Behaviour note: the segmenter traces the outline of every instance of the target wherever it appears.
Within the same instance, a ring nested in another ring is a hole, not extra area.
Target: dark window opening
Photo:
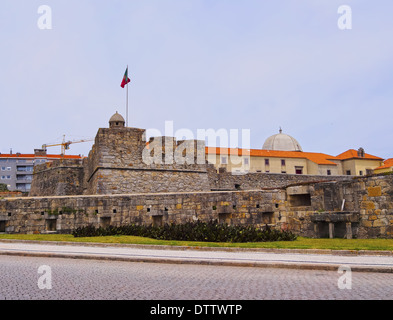
[[[2,233],[6,232],[6,221],[0,221],[0,232]]]
[[[257,214],[255,223],[258,224],[272,224],[273,222],[273,217],[274,213],[272,212],[262,212]]]
[[[311,206],[311,195],[309,194],[298,194],[296,195],[290,195],[289,198],[290,204],[292,207],[305,206]]]
[[[162,226],[163,224],[163,216],[161,215],[157,216],[152,216],[153,222],[153,226],[158,227]]]
[[[303,174],[303,168],[301,167],[295,167],[295,173],[299,175]]]
[[[347,170],[346,173],[346,175],[351,175],[351,171],[349,170]]]
[[[327,175],[330,176],[331,174],[331,170],[327,170]]]
[[[219,223],[226,224],[230,225],[231,222],[231,218],[233,216],[229,213],[219,213],[218,215],[218,219]]]
[[[101,227],[106,228],[110,226],[111,222],[111,217],[101,217],[100,219],[100,223]]]
[[[46,231],[54,231],[58,230],[56,228],[57,220],[55,219],[47,219],[46,222]]]

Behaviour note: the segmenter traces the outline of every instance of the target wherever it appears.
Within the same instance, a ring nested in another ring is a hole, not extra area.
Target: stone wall
[[[348,181],[334,182],[322,184],[316,184],[314,193],[313,202],[314,209],[322,213],[331,212],[331,213],[343,211],[349,213],[357,213],[360,218],[356,221],[357,235],[360,238],[376,238],[380,237],[389,238],[393,238],[393,175],[378,175],[369,177],[358,177]]]
[[[231,224],[262,226],[268,224],[274,228],[290,230],[301,236],[311,237],[370,238],[393,238],[393,175],[387,176],[359,177],[346,181],[324,182],[304,182],[300,184],[271,190],[219,191],[197,192],[153,193],[118,195],[101,195],[87,196],[10,198],[0,200],[0,232],[21,233],[68,232],[78,227],[88,225],[101,226],[110,225],[118,226],[132,223],[145,224],[160,224],[174,222],[181,223],[192,220],[208,221],[214,219]]]
[[[140,194],[130,195],[80,196],[60,197],[35,197],[0,200],[0,227],[3,223],[3,232],[12,233],[46,233],[55,232],[68,233],[75,228],[88,225],[101,226],[111,225],[118,226],[134,223],[141,224],[161,224],[174,222],[179,223],[196,220],[207,221],[214,219],[231,224],[252,224],[256,226],[261,226],[267,224],[275,224],[276,220],[279,215],[278,207],[284,203],[285,196],[282,192],[274,191],[269,192],[257,191],[251,192],[209,192],[187,193]]]
[[[63,159],[52,162],[34,166],[33,178],[31,188],[29,195],[34,196],[68,195],[82,194],[83,190],[83,168],[80,160]]]
[[[235,174],[228,172],[223,168],[220,169],[218,174],[214,168],[209,167],[209,175],[210,185],[212,190],[243,190],[262,189],[283,188],[293,184],[315,182],[313,183],[331,181],[344,181],[351,180],[354,178],[350,176],[303,175],[291,174],[263,173],[257,173]]]
[[[115,194],[134,193],[176,192],[210,191],[210,185],[207,172],[207,165],[205,159],[205,146],[203,141],[191,140],[177,141],[172,137],[160,137],[150,140],[148,147],[144,138],[146,130],[134,128],[103,128],[98,131],[94,144],[87,158],[83,160],[83,164],[64,160],[35,167],[34,176],[30,196],[37,196]]]

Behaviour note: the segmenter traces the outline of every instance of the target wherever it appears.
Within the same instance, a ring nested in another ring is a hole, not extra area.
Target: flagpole
[[[127,86],[126,101],[126,127],[128,127],[128,64],[127,66],[127,80],[126,78]]]

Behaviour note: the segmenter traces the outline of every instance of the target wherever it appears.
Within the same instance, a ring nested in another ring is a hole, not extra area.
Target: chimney
[[[46,149],[34,149],[34,154],[36,157],[39,156],[46,156],[47,154],[47,153]]]
[[[358,152],[358,157],[363,158],[365,157],[365,152],[363,148],[361,147],[359,148],[357,154]]]

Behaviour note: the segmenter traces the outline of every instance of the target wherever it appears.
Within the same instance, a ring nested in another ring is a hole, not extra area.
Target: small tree
[[[6,184],[0,183],[0,192],[9,191],[8,188]]]

